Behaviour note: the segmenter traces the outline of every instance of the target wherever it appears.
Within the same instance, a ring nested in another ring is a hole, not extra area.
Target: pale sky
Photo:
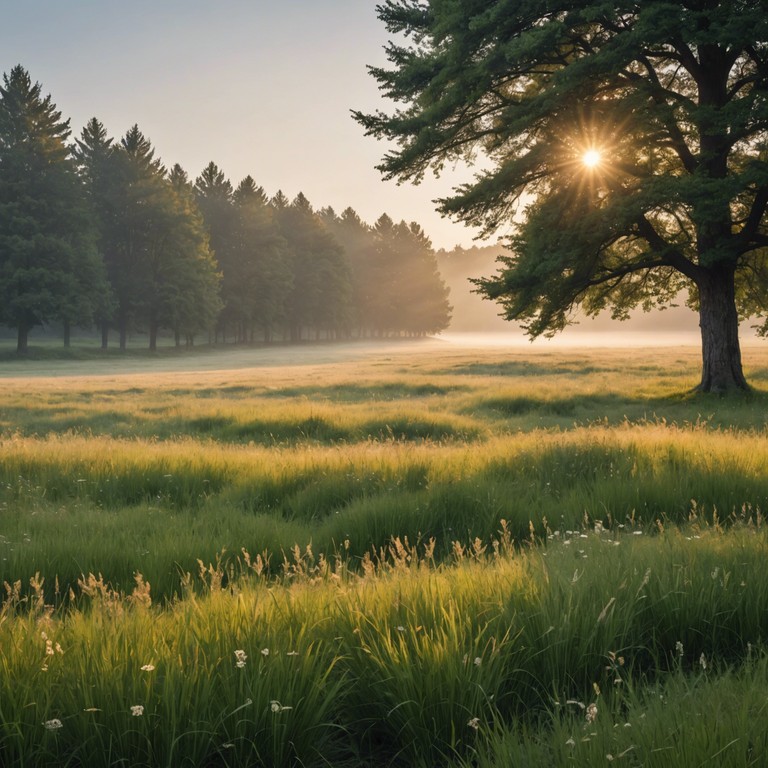
[[[7,74],[16,63],[24,66],[70,121],[74,136],[95,115],[117,140],[136,122],[168,168],[178,161],[193,179],[212,159],[236,185],[248,173],[271,196],[280,189],[291,200],[301,190],[316,208],[330,205],[338,212],[351,205],[366,222],[373,223],[384,211],[396,220],[418,221],[438,248],[473,244],[473,231],[438,216],[431,201],[465,179],[458,173],[413,186],[384,182],[375,167],[387,146],[367,136],[350,115],[350,108],[366,111],[393,106],[382,100],[366,66],[385,64],[386,30],[376,17],[374,0],[9,0],[0,0],[0,70]]]

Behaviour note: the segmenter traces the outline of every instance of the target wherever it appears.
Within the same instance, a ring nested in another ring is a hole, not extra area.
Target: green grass
[[[768,506],[768,396],[760,387],[768,368],[759,349],[745,354],[748,375],[758,386],[749,396],[718,398],[690,394],[697,358],[685,350],[655,351],[651,362],[634,352],[533,354],[421,349],[417,346],[355,362],[102,375],[90,362],[67,363],[68,376],[6,378],[0,416],[0,577],[5,593],[0,614],[0,765],[375,766],[640,765],[762,765],[768,758],[762,720],[768,691],[768,662],[762,648],[768,632],[767,536],[762,514]]]

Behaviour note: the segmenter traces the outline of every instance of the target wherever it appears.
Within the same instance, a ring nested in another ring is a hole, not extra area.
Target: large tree
[[[94,246],[94,235],[81,184],[67,143],[70,134],[69,121],[64,120],[49,96],[43,97],[40,83],[33,83],[27,71],[20,65],[4,76],[0,92],[0,316],[6,324],[17,329],[17,348],[20,353],[27,352],[29,331],[36,326],[54,320],[63,320],[68,335],[70,323],[90,323],[105,289],[101,264]]]
[[[392,67],[371,69],[386,96],[404,105],[392,113],[354,114],[369,134],[398,142],[378,166],[388,178],[419,180],[429,167],[439,171],[447,162],[483,156],[485,170],[439,203],[440,211],[490,232],[514,225],[510,256],[501,258],[497,275],[478,281],[479,291],[502,304],[508,319],[520,321],[532,336],[563,329],[577,305],[592,315],[609,306],[619,319],[633,307],[665,305],[685,289],[699,308],[703,357],[701,391],[745,389],[738,335],[739,316],[765,316],[768,279],[768,2],[761,0],[722,2],[711,0],[618,2],[539,0],[390,0],[376,7],[380,18],[397,38],[386,50]]]

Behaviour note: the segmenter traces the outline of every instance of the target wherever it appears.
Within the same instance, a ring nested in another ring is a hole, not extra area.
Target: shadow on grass
[[[690,391],[655,397],[629,397],[614,393],[569,395],[560,397],[525,395],[504,396],[482,399],[476,406],[493,418],[512,419],[523,417],[554,417],[571,419],[571,423],[561,423],[561,427],[604,421],[610,424],[660,422],[674,423],[680,426],[706,426],[716,429],[763,429],[768,421],[768,392],[754,389],[749,392],[724,395]]]

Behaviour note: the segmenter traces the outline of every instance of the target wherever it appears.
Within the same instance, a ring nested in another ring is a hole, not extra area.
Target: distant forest
[[[428,335],[446,329],[451,319],[448,287],[441,277],[432,244],[418,223],[395,222],[384,213],[373,225],[364,222],[351,207],[338,214],[329,207],[316,210],[301,192],[291,202],[279,191],[271,197],[248,175],[234,187],[213,161],[194,180],[177,164],[168,170],[157,157],[150,141],[134,124],[119,141],[109,136],[99,119],[92,118],[73,142],[68,122],[20,65],[4,76],[0,94],[0,323],[17,331],[17,350],[25,353],[32,328],[54,324],[63,327],[64,344],[68,346],[72,328],[100,328],[103,348],[109,345],[114,331],[123,350],[130,334],[138,330],[148,334],[150,350],[156,348],[159,332],[172,332],[178,345],[190,345],[200,337],[213,341],[259,342]]]

